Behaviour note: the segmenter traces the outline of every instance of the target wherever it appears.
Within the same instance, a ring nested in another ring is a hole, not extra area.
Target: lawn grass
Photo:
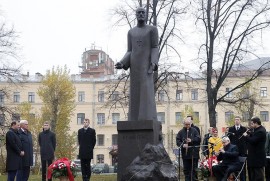
[[[90,181],[117,181],[117,176],[116,174],[110,175],[94,175],[96,174],[92,175]],[[40,181],[41,179],[41,175],[31,175],[28,181]],[[7,180],[7,176],[5,175],[0,175],[0,181],[4,181]],[[75,179],[75,181],[82,181],[82,180],[81,176],[77,176]],[[59,179],[53,179],[56,181]]]

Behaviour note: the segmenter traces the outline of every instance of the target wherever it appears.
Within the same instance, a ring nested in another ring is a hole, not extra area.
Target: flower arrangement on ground
[[[211,172],[212,166],[214,166],[218,164],[218,162],[216,156],[212,156],[214,157],[206,158],[202,159],[199,164],[199,167],[201,172],[202,178],[207,178],[211,176]]]
[[[53,162],[48,168],[48,177],[49,179],[53,177],[54,178],[69,177],[67,178],[71,181],[74,181],[74,179],[77,175],[78,170],[78,166],[72,161],[67,158],[62,158]]]

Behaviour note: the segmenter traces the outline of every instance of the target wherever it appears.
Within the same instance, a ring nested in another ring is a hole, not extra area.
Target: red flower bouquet
[[[214,157],[206,158],[202,159],[199,164],[199,169],[200,167],[202,177],[205,178],[210,177],[211,175],[212,166],[214,166],[218,164],[218,162],[216,156],[212,156]]]
[[[74,181],[74,177],[78,176],[77,175],[78,170],[78,166],[72,161],[67,159],[68,158],[62,158],[57,160],[50,165],[48,169],[48,179],[52,178],[68,177],[68,178],[70,181]]]

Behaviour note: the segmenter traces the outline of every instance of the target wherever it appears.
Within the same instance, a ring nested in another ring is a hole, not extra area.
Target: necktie
[[[238,131],[239,129],[238,125],[236,130]]]

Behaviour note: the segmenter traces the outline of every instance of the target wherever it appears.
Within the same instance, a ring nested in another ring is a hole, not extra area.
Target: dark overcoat
[[[220,161],[222,160],[222,164],[225,165],[234,165],[232,164],[236,165],[241,166],[239,160],[238,155],[239,157],[239,152],[237,146],[232,144],[229,144],[225,146],[224,149],[225,152],[223,154],[222,152],[218,155],[217,160]]]
[[[40,148],[41,161],[42,160],[53,160],[54,158],[54,154],[56,146],[56,138],[55,133],[49,130],[43,130],[40,134],[39,132],[38,141]]]
[[[82,159],[93,159],[93,150],[95,146],[96,142],[96,133],[94,129],[88,127],[87,129],[82,128],[78,130],[78,134],[79,152],[79,158]]]
[[[239,130],[236,130],[235,126],[231,126],[233,127],[230,127],[228,131],[229,131],[228,136],[230,138],[230,142],[238,147],[239,155],[242,156],[246,156],[247,154],[247,148],[246,137],[242,136],[245,131],[246,133],[247,129],[248,128],[241,126],[240,126]]]
[[[185,128],[181,129],[178,133],[176,138],[176,142],[177,146],[181,146],[181,151],[183,160],[184,159],[192,159],[192,157],[195,158],[199,158],[199,147],[201,140],[200,136],[196,129],[192,127],[190,127],[187,135],[187,129]],[[186,153],[186,148],[185,147],[184,149],[182,145],[186,143],[185,141],[187,138],[187,137],[191,139],[191,142],[187,144],[189,145],[187,146],[191,146],[190,149],[189,147]],[[195,147],[191,147],[193,146]]]
[[[6,147],[7,153],[6,166],[6,170],[9,171],[13,171],[18,170],[21,168],[22,160],[22,156],[21,158],[20,153],[22,150],[22,144],[17,132],[17,131],[13,130],[15,129],[10,128],[8,132],[6,134]]]
[[[23,131],[22,129],[18,129],[20,130],[18,131],[20,139],[22,143],[22,148],[24,152],[24,156],[22,158],[22,166],[24,167],[29,166],[33,166],[33,145],[32,136],[31,132],[27,131]]]
[[[260,168],[265,166],[266,158],[265,148],[266,136],[266,131],[264,127],[262,126],[257,127],[259,128],[255,128],[253,132],[246,138],[248,145],[248,152],[247,161],[248,167]]]

